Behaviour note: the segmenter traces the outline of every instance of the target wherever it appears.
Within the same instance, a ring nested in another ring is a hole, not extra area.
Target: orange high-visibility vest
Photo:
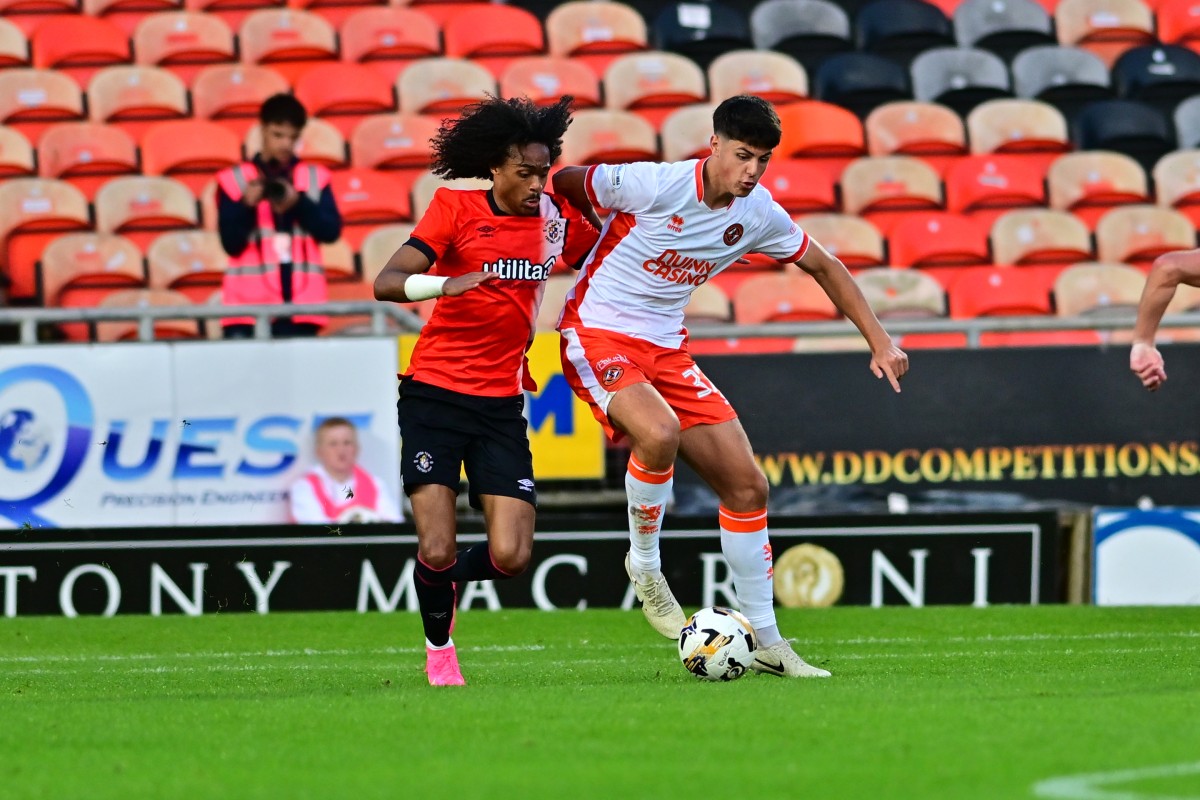
[[[224,305],[270,305],[283,303],[281,276],[274,240],[276,233],[273,211],[265,199],[256,204],[257,226],[245,250],[237,256],[231,256],[222,281],[222,298]],[[292,304],[326,303],[329,295],[318,242],[296,222],[291,232],[292,272]],[[293,174],[293,184],[298,192],[305,194],[315,203],[319,202],[322,191],[330,182],[330,173],[325,167],[297,162]],[[259,177],[259,170],[251,161],[222,170],[217,176],[218,184],[231,200],[240,203],[248,184]],[[323,325],[328,321],[326,316],[296,314],[295,322]],[[254,324],[254,317],[222,317],[222,325]]]

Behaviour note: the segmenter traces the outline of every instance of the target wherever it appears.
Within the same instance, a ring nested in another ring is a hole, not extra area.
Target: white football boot
[[[644,582],[636,581],[628,553],[625,559],[625,567],[638,599],[643,603],[642,609],[646,618],[654,629],[666,638],[677,639],[687,620],[680,605],[674,597],[664,576],[660,572],[655,576],[647,577]]]
[[[832,676],[829,671],[810,665],[794,652],[788,640],[782,640],[769,647],[759,647],[755,653],[755,659],[751,665],[751,669],[758,673],[791,678],[806,678],[811,677],[824,678]]]

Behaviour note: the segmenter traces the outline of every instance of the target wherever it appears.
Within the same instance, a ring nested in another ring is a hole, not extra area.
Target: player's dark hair
[[[491,169],[505,164],[514,145],[519,148],[532,143],[544,144],[548,148],[551,163],[561,155],[563,135],[571,122],[572,96],[565,96],[552,106],[538,107],[526,98],[502,99],[490,96],[484,100],[467,107],[460,117],[444,120],[432,141],[433,158],[431,168],[435,174],[447,179],[466,178],[491,179]]]
[[[290,124],[299,129],[303,129],[307,121],[307,112],[302,103],[291,94],[280,93],[267,98],[260,108],[259,118],[262,125],[275,124]]]
[[[750,95],[739,95],[727,99],[718,105],[713,114],[713,122],[714,132],[720,137],[743,142],[757,148],[772,149],[779,144],[781,137],[781,125],[780,120],[772,105],[762,98]]]

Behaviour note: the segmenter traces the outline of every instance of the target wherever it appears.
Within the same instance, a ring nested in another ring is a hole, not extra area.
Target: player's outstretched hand
[[[877,378],[882,378],[886,376],[895,392],[899,393],[901,390],[899,380],[908,372],[909,362],[907,354],[893,344],[889,344],[887,348],[877,352],[873,351],[870,368]]]
[[[442,287],[444,296],[458,296],[487,282],[498,279],[498,273],[480,271],[449,278]]]
[[[1153,344],[1138,342],[1132,346],[1130,357],[1130,369],[1139,379],[1147,390],[1152,391],[1159,389],[1167,377],[1162,356]]]

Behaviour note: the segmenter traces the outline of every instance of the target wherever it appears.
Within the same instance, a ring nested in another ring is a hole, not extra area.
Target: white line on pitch
[[[1034,796],[1064,800],[1200,800],[1200,794],[1178,795],[1167,795],[1106,788],[1111,785],[1156,778],[1165,778],[1200,774],[1200,761],[1142,768],[1053,777],[1037,782],[1032,788]]]

